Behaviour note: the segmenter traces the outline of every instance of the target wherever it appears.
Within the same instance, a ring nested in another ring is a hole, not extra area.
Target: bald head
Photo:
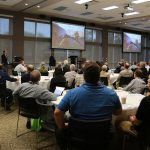
[[[36,82],[40,81],[41,74],[40,73],[38,70],[33,70],[30,74],[30,81],[34,82],[32,83],[38,83]]]
[[[125,69],[128,69],[130,65],[128,65],[130,64],[126,62],[124,65]]]
[[[74,64],[71,64],[70,67],[70,71],[75,71],[76,68]]]

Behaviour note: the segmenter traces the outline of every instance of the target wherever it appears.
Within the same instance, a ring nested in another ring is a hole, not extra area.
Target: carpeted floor
[[[0,105],[0,150],[34,150],[38,148],[39,149],[50,150],[54,150],[58,149],[56,145],[56,141],[54,136],[52,133],[49,137],[48,135],[49,135],[48,131],[42,131],[38,132],[38,145],[37,143],[36,132],[34,131],[28,133],[16,138],[16,134],[17,116],[18,109],[17,105],[13,105],[15,106],[12,106],[12,110],[9,112],[5,111]],[[19,134],[23,133],[31,130],[26,129],[26,118],[22,117],[20,117],[19,128]],[[47,137],[47,139],[43,141],[41,140],[46,137]],[[44,147],[48,145],[50,145],[49,147],[45,148]]]

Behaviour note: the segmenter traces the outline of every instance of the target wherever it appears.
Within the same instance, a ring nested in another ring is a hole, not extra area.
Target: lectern
[[[77,67],[78,57],[79,56],[69,56],[68,58],[70,59],[70,63],[73,64],[75,64]]]

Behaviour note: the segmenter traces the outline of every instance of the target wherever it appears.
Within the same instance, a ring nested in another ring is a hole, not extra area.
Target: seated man
[[[37,70],[35,70],[31,72],[30,75],[30,80],[29,84],[27,81],[27,83],[23,83],[16,88],[13,93],[14,97],[19,96],[26,98],[35,98],[39,99],[52,101],[56,100],[56,98],[53,93],[49,92],[48,89],[45,89],[39,85],[38,84],[38,83],[40,80],[41,75],[39,71]],[[27,128],[30,128],[30,124],[28,119],[27,126]]]
[[[10,110],[10,106],[11,106],[13,100],[12,91],[10,89],[6,88],[6,81],[14,82],[19,80],[18,79],[10,77],[3,69],[3,65],[1,63],[0,65],[0,86],[3,86],[0,88],[1,96],[1,104],[4,108],[4,105],[6,108],[6,110]],[[6,107],[5,104],[5,99],[7,96],[7,100]]]
[[[81,71],[80,69],[76,75],[75,80],[75,86],[77,87],[81,85],[85,82],[84,80],[83,73],[82,68]]]
[[[104,78],[102,77],[107,78],[107,87],[109,82],[110,76],[111,75],[107,72],[107,68],[109,68],[105,65],[102,66],[102,71],[100,73],[100,78]],[[106,85],[105,82],[102,84]],[[102,80],[102,82],[103,82],[103,81]]]
[[[14,71],[18,71],[16,72],[21,75],[21,73],[23,73],[27,71],[26,66],[25,68],[24,60],[20,60],[19,64],[14,68]]]
[[[61,101],[60,103],[55,110],[54,115],[56,123],[59,129],[63,129],[67,127],[65,123],[64,116],[65,112],[69,110],[70,114],[73,118],[84,120],[95,120],[112,119],[112,114],[117,115],[121,114],[122,110],[121,104],[120,103],[119,98],[115,92],[111,89],[107,88],[107,87],[102,85],[99,81],[100,67],[94,62],[88,62],[84,64],[83,73],[85,81],[85,84],[81,85],[82,86],[73,89],[68,92],[67,93]],[[64,139],[59,140],[60,137],[57,136],[58,143],[62,149],[66,150],[66,145],[64,144],[67,142],[62,140]]]
[[[41,62],[40,67],[37,69],[40,71],[41,75],[45,74],[46,72],[48,75],[48,70],[46,66],[45,67],[45,62]]]
[[[142,71],[139,69],[138,69],[134,72],[134,76],[135,80],[134,78],[124,89],[123,87],[123,90],[128,91],[130,91],[132,93],[136,93],[141,94],[146,86],[145,82],[141,79],[142,75]]]
[[[30,80],[30,73],[34,70],[34,66],[32,65],[27,65],[27,73],[23,74],[21,77],[21,83],[29,82]]]
[[[74,81],[76,76],[76,71],[75,73],[76,68],[74,64],[71,64],[70,67],[70,71],[66,72],[64,76],[65,76],[66,80],[68,83],[68,84],[69,89],[72,85],[73,81]]]
[[[116,82],[119,84],[121,77],[128,77],[132,78],[133,76],[133,71],[129,69],[129,65],[130,67],[129,63],[126,62],[124,65],[124,70],[122,70],[119,74],[118,78],[117,78]],[[122,87],[124,87],[129,83],[122,85]]]

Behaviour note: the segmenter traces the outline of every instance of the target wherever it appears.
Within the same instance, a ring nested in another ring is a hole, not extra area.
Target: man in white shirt
[[[72,87],[71,86],[75,78],[77,73],[75,71],[76,68],[74,64],[71,64],[70,67],[70,71],[65,73],[65,75],[64,75],[66,79],[66,80],[68,83],[68,87]]]
[[[19,64],[15,67],[14,71],[18,71],[16,72],[19,73],[26,72],[27,70],[27,69],[24,65],[24,61],[22,59]]]

